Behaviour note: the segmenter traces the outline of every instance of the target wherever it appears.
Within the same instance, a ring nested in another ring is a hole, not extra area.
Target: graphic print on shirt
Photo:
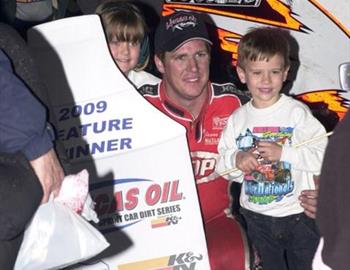
[[[291,139],[293,128],[289,127],[254,127],[253,130],[247,129],[244,134],[240,134],[236,141],[239,149],[243,151],[250,151],[257,155],[259,164],[258,168],[250,174],[244,176],[245,186],[244,192],[249,197],[249,202],[261,205],[264,205],[283,200],[283,198],[293,191],[294,187],[294,182],[291,176],[291,164],[287,162],[273,162],[267,161],[260,157],[257,148],[257,143],[260,141],[268,141],[275,142],[281,145],[291,145]]]

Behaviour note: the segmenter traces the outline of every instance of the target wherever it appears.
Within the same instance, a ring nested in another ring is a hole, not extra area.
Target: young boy
[[[240,203],[242,207],[241,211],[246,221],[248,237],[256,248],[261,256],[264,269],[273,270],[311,269],[312,260],[319,241],[319,235],[314,220],[305,215],[298,199],[302,190],[314,188],[313,175],[319,175],[323,156],[327,141],[326,137],[311,143],[296,147],[301,143],[322,134],[326,134],[325,129],[304,104],[285,95],[280,92],[289,70],[289,45],[287,33],[277,28],[264,27],[251,30],[241,40],[239,46],[237,71],[241,82],[246,84],[252,96],[252,100],[238,109],[229,117],[218,146],[220,160],[217,169],[219,173],[235,168],[230,175],[236,181],[243,182]]]

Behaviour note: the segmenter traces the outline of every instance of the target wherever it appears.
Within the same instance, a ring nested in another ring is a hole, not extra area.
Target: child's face
[[[122,41],[113,41],[109,42],[109,47],[114,60],[118,66],[126,76],[128,75],[129,71],[133,70],[137,65],[139,59],[140,51],[140,44],[138,41],[137,43]]]
[[[253,105],[258,108],[265,108],[270,106],[277,102],[280,96],[280,90],[282,89],[283,83],[287,77],[289,67],[285,67],[285,65],[283,57],[279,55],[275,55],[267,60],[246,61],[244,69],[240,67],[237,67],[237,72],[240,79],[242,83],[246,83],[249,90],[253,98]]]

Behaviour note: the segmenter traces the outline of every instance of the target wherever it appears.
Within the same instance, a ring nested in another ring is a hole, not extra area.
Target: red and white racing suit
[[[232,217],[230,213],[231,202],[230,193],[230,182],[219,175],[215,172],[215,168],[218,158],[217,146],[223,129],[225,127],[227,119],[232,113],[237,108],[242,104],[235,92],[238,91],[232,83],[220,84],[208,83],[209,97],[196,120],[189,111],[175,104],[167,98],[164,88],[164,84],[162,83],[155,85],[144,85],[138,90],[147,100],[161,111],[177,122],[183,125],[187,131],[187,135],[194,171],[205,230],[210,262],[212,270],[238,270],[245,269],[246,259],[244,238],[239,225]]]

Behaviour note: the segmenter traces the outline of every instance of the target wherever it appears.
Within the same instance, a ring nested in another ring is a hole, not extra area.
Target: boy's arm
[[[316,175],[320,173],[322,162],[327,142],[327,138],[325,137],[311,143],[298,147],[299,144],[318,136],[326,134],[326,131],[322,124],[313,116],[308,108],[304,107],[296,107],[292,113],[293,120],[295,124],[295,127],[293,131],[292,141],[292,145],[290,146],[283,145],[282,149],[281,160],[291,163],[294,169],[310,172]]]
[[[228,170],[236,168],[236,156],[239,151],[236,144],[236,138],[235,131],[233,127],[233,117],[232,115],[227,119],[227,124],[222,133],[219,141],[218,148],[219,158],[218,163],[216,167],[216,173],[221,174]],[[233,179],[238,182],[243,182],[243,176],[242,171],[236,170],[224,176],[231,180]]]

